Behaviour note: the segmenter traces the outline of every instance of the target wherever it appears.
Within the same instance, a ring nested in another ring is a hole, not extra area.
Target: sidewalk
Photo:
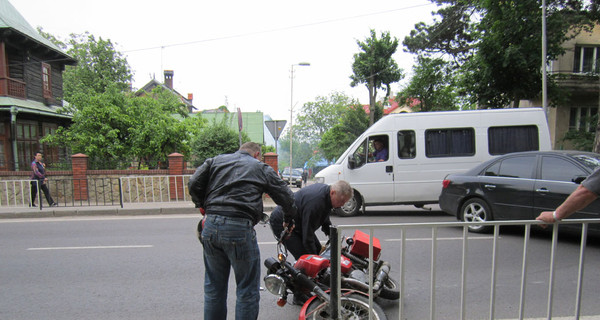
[[[137,203],[125,203],[122,209],[120,205],[112,206],[92,206],[60,207],[43,207],[41,211],[38,207],[31,208],[29,207],[12,207],[4,206],[0,207],[0,219],[21,218],[67,217],[76,216],[125,216],[148,215],[185,214],[199,214],[198,209],[194,208],[194,204],[190,201],[181,201],[179,202],[159,202]],[[270,212],[277,206],[270,197],[265,197],[263,204],[265,212]]]

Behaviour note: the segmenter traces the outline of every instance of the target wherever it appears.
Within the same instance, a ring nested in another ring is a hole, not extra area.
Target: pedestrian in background
[[[39,190],[43,191],[44,194],[49,206],[53,207],[58,205],[51,197],[49,189],[47,185],[48,180],[46,176],[45,165],[42,161],[43,154],[41,152],[37,152],[33,161],[31,164],[32,174],[30,178],[31,180],[35,180],[30,182],[31,186],[31,201],[30,205],[34,207],[36,206],[35,201]],[[41,193],[39,198],[41,199]]]
[[[188,184],[190,194],[195,205],[205,217],[200,239],[204,249],[203,255],[205,270],[204,293],[204,320],[227,320],[227,294],[230,269],[233,268],[236,282],[236,303],[235,320],[257,319],[259,311],[261,263],[260,253],[254,227],[261,219],[263,214],[263,193],[268,193],[275,202],[283,208],[284,214],[283,225],[287,226],[292,220],[295,214],[294,198],[293,194],[287,185],[270,166],[258,160],[261,156],[260,146],[252,141],[242,145],[238,151],[232,154],[224,154],[206,160],[195,172]]]

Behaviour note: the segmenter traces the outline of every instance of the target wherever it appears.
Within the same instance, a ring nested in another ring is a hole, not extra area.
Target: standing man
[[[195,172],[188,184],[192,200],[201,213],[206,215],[201,235],[205,270],[204,293],[204,320],[227,320],[227,294],[230,269],[233,268],[236,281],[236,320],[257,319],[259,311],[261,263],[259,249],[254,228],[263,215],[263,203],[262,196],[265,191],[284,211],[282,225],[286,226],[294,218],[295,210],[293,194],[287,185],[270,166],[258,160],[261,156],[260,146],[253,142],[246,142],[236,153],[220,155],[206,160]]]
[[[321,244],[315,233],[320,228],[328,237],[331,223],[330,218],[331,210],[343,206],[353,195],[353,190],[349,183],[343,180],[339,180],[331,185],[321,184],[313,184],[296,192],[294,195],[297,212],[295,220],[295,226],[288,239],[283,242],[288,250],[290,251],[296,260],[305,254],[319,254],[321,249]],[[272,231],[277,238],[280,236],[283,230],[282,223],[284,220],[283,208],[279,206],[271,213],[270,219]]]
[[[588,206],[590,204],[596,199],[600,193],[600,168],[598,168],[583,181],[555,211],[544,211],[535,219],[549,223],[557,222]]]
[[[31,186],[31,206],[36,207],[35,201],[38,193],[38,189],[42,190],[49,205],[49,206],[54,207],[59,205],[53,201],[46,183],[48,180],[45,174],[45,163],[42,162],[42,158],[43,156],[41,152],[36,152],[34,160],[31,164],[32,174],[30,178],[32,180],[36,180],[30,182]],[[41,205],[41,199],[40,202]]]

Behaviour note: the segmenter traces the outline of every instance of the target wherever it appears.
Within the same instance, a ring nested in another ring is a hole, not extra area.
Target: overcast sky
[[[271,1],[223,0],[219,1],[161,0],[8,0],[34,28],[40,26],[47,32],[65,40],[70,33],[83,33],[87,31],[96,36],[111,40],[126,57],[134,74],[134,88],[140,88],[154,77],[163,82],[163,70],[174,70],[174,88],[184,96],[191,92],[194,96],[194,105],[201,110],[214,108],[227,104],[231,112],[240,107],[243,112],[261,111],[277,120],[289,120],[291,101],[290,69],[292,64],[309,61],[310,67],[295,66],[293,101],[295,114],[304,103],[337,91],[358,99],[362,104],[368,104],[368,93],[364,84],[354,88],[349,86],[353,56],[360,51],[355,41],[364,41],[369,35],[369,30],[388,31],[401,42],[419,21],[432,22],[431,12],[437,9],[429,0],[376,0],[372,1],[338,0]],[[409,73],[414,62],[414,56],[404,52],[401,44],[395,58],[398,64]],[[398,91],[400,85],[394,85],[393,90]]]

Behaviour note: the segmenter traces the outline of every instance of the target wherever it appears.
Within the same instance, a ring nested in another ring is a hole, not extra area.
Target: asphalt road
[[[170,215],[166,216],[57,218],[0,220],[0,319],[202,319],[203,292],[202,249],[194,233],[197,217],[190,215]],[[430,317],[431,295],[431,230],[412,230],[407,233],[404,319],[424,319]],[[462,228],[450,228],[438,231],[435,306],[435,319],[457,319],[459,314],[461,240]],[[521,228],[509,228],[502,231],[498,243],[495,314],[497,319],[518,318],[518,306],[523,237]],[[492,241],[489,235],[473,235],[469,243],[467,281],[467,319],[489,319],[491,252]],[[546,318],[550,250],[550,236],[548,232],[533,232],[529,250],[525,318]],[[579,239],[567,235],[558,243],[553,316],[570,318],[574,309]],[[403,207],[370,209],[367,216],[348,218],[332,218],[334,224],[449,222],[455,219],[438,211],[427,211]],[[586,251],[585,283],[583,289],[582,314],[593,317],[600,314],[597,289],[600,282],[599,258],[600,246],[595,238],[591,240]],[[399,279],[399,243],[397,230],[385,229],[375,231],[383,245],[382,258],[392,263],[392,277]],[[282,308],[275,306],[276,297],[266,291],[261,293],[261,319],[297,319],[300,307],[288,305]],[[275,243],[268,227],[256,226],[262,259],[275,254]],[[398,319],[398,301],[378,301],[384,308],[389,319]],[[229,309],[232,320],[235,301],[233,280],[230,280]]]

